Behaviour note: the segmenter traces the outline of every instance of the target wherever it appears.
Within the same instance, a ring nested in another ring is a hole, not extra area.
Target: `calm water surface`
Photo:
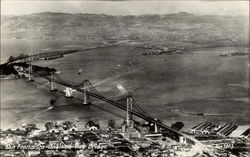
[[[90,80],[97,90],[107,97],[115,99],[124,93],[117,88],[118,84],[122,85],[127,93],[131,93],[144,110],[153,116],[160,118],[167,124],[177,121],[182,121],[189,127],[200,121],[205,120],[219,121],[226,122],[231,121],[245,125],[249,124],[250,112],[248,93],[248,60],[247,56],[226,57],[219,57],[220,53],[231,51],[249,51],[244,48],[238,48],[232,47],[207,49],[195,51],[191,54],[179,55],[167,55],[143,57],[141,54],[147,50],[125,45],[121,45],[71,54],[57,60],[41,61],[33,62],[38,65],[53,67],[60,71],[60,76],[73,84],[77,84],[86,79]],[[90,119],[99,119],[102,125],[106,125],[109,119],[116,119],[120,123],[125,116],[125,112],[98,100],[92,99],[93,105],[88,106],[84,106],[80,100],[82,95],[75,93],[75,96],[80,99],[66,99],[61,92],[53,93],[48,92],[48,83],[44,80],[37,78],[35,83],[28,83],[25,79],[13,80],[1,80],[1,128],[20,127],[25,122],[31,122],[41,125],[47,121],[70,120],[80,119],[79,126],[83,126],[84,122]],[[26,53],[34,52],[32,50],[51,49],[59,49],[62,47],[84,47],[94,43],[69,42],[47,42],[41,41],[34,44],[22,41],[5,42],[2,53],[7,59],[10,54]],[[48,111],[49,103],[51,98],[56,99],[56,108]],[[196,116],[195,113],[203,113],[207,116]],[[82,73],[78,74],[80,68]],[[63,87],[58,86],[61,91]]]

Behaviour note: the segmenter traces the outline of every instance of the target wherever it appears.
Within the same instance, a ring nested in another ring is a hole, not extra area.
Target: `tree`
[[[175,130],[180,131],[184,126],[183,122],[177,122],[173,124],[172,123],[171,128]]]
[[[11,62],[15,60],[15,57],[11,56],[10,56],[8,60],[8,62]]]
[[[28,55],[22,53],[17,57],[20,59],[28,57]]]
[[[115,121],[113,120],[109,120],[108,123],[108,127],[114,129],[115,127]]]

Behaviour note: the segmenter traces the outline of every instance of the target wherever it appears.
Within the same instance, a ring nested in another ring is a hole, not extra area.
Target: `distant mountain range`
[[[1,20],[2,34],[2,39],[24,39],[45,40],[49,39],[56,40],[95,40],[120,39],[128,39],[142,41],[153,41],[186,42],[203,44],[203,43],[231,45],[232,44],[248,44],[248,32],[249,26],[248,24],[249,18],[245,16],[230,16],[208,15],[195,15],[184,12],[181,12],[176,14],[156,15],[126,16],[115,16],[100,14],[80,14],[54,13],[46,12],[44,13],[39,13],[17,16],[2,16]]]

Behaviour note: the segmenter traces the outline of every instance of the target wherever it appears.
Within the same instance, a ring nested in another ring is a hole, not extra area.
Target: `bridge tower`
[[[132,110],[133,104],[133,100],[132,96],[128,96],[127,99],[127,119],[126,117],[127,126],[131,126],[132,120],[132,113],[130,111]]]
[[[154,125],[154,132],[157,133],[158,133],[159,129],[159,127],[155,122]],[[160,121],[160,120],[156,118],[155,117],[155,121],[161,122]]]
[[[33,69],[32,71],[32,66],[33,65],[29,64],[28,71],[28,80],[30,81],[34,81],[32,77],[32,73]]]
[[[89,97],[90,96],[86,93],[89,92],[90,88],[90,86],[88,80],[84,80],[83,85],[83,92],[84,90],[83,95],[83,104],[86,105],[90,104]]]
[[[56,89],[54,81],[55,77],[53,72],[51,72],[51,76],[50,85],[50,91],[53,92],[58,90]]]

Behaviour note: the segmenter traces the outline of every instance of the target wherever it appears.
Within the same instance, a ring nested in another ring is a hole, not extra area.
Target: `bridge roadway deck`
[[[49,57],[58,55],[62,55],[67,54],[79,52],[89,50],[95,49],[102,48],[106,47],[111,46],[122,44],[130,41],[128,40],[122,40],[124,41],[120,41],[115,43],[102,45],[100,46],[96,46],[85,48],[78,49],[64,50],[59,50],[50,52],[46,52],[34,54],[28,55],[20,58],[18,57],[13,60],[9,62],[6,63],[20,62],[18,61],[25,62],[29,62],[40,59],[41,58],[45,57]]]
[[[155,123],[156,124],[160,127],[176,135],[178,135],[178,137],[182,136],[187,139],[193,142],[193,144],[196,144],[202,146],[202,143],[201,143],[196,139],[191,136],[185,134],[175,130],[168,126],[164,124],[163,123],[156,120],[151,117],[145,115],[133,110],[130,110],[130,113],[149,122]],[[127,110],[126,106],[123,105],[119,103],[109,99],[103,96],[90,92],[86,92],[89,96],[93,97],[108,103],[114,106],[126,111]],[[84,91],[84,90],[76,86],[74,86],[65,82],[57,80],[53,80],[49,77],[42,77],[50,81],[53,81],[58,84],[74,89],[79,92],[83,93]]]
[[[213,153],[211,153],[211,149],[204,145],[199,141],[193,137],[180,132],[175,130],[168,126],[158,121],[153,118],[146,115],[138,112],[134,110],[130,110],[129,112],[136,116],[149,122],[155,123],[156,124],[160,127],[164,129],[173,135],[177,135],[178,136],[178,140],[174,139],[172,140],[177,140],[175,141],[180,142],[179,139],[181,136],[185,138],[186,138],[188,143],[196,146],[196,150],[200,151],[200,153],[204,152],[208,155],[213,157]],[[53,78],[49,76],[37,76],[43,78],[49,81],[52,81],[58,84],[74,89],[79,92],[83,93],[86,92],[88,95],[103,101],[108,103],[125,111],[127,111],[127,107],[115,101],[109,99],[99,94],[94,93],[85,91],[79,87],[82,83],[78,85],[72,85],[62,80],[60,80]]]

